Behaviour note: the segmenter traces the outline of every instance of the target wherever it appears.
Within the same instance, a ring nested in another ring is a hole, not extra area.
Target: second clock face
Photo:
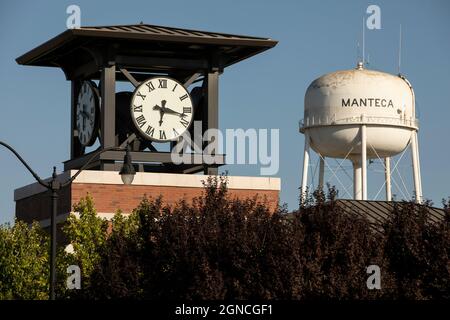
[[[76,125],[78,133],[78,137],[81,145],[85,146],[89,146],[93,144],[97,136],[98,99],[98,96],[96,92],[95,84],[89,81],[84,81],[81,86],[77,99],[76,112]]]
[[[156,77],[145,80],[136,88],[131,101],[131,116],[136,127],[143,136],[150,140],[161,142],[173,141],[182,135],[189,127],[193,118],[193,106],[191,98],[185,87],[177,81],[168,77]]]

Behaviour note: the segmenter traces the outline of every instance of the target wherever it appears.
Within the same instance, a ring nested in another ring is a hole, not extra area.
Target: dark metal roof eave
[[[86,30],[87,29],[69,29],[17,58],[16,62],[21,65],[32,65],[41,57],[57,49],[66,43],[73,39],[86,37],[87,38],[97,37],[104,38],[112,38],[125,40],[164,41],[178,43],[216,45],[231,46],[254,47],[254,53],[241,58],[236,61],[237,62],[276,46],[278,41],[267,39],[241,39],[237,38],[229,39],[206,37],[169,35],[157,34],[143,34],[118,31]],[[47,64],[35,64],[44,66]]]
[[[44,54],[48,54],[50,47],[54,49],[50,51],[53,51],[58,48],[69,40],[73,37],[73,29],[68,29],[51,39],[36,47],[15,59],[19,65],[32,65],[34,61],[35,61]]]
[[[129,39],[155,41],[162,41],[183,43],[190,44],[202,44],[240,46],[268,47],[272,47],[276,45],[277,41],[269,39],[255,38],[249,38],[245,39],[239,38],[232,38],[228,39],[224,38],[204,37],[196,36],[179,35],[159,34],[137,33],[122,31],[112,31],[81,29],[73,29],[74,35],[108,38],[114,38],[126,40]]]
[[[260,40],[272,40],[266,37],[262,37],[243,35],[234,34],[219,32],[213,32],[201,30],[196,30],[180,28],[171,27],[167,27],[158,25],[138,24],[139,25],[125,25],[103,26],[84,26],[80,29],[87,30],[94,30],[117,31],[119,30],[111,30],[111,28],[115,28],[115,29],[124,27],[129,28],[133,28],[133,30],[145,28],[143,32],[148,31],[151,29],[156,29],[158,34],[164,32],[169,34],[180,33],[180,31],[183,35],[192,34],[202,34],[202,36],[211,37],[217,37],[240,38]],[[155,30],[151,31],[155,33]]]

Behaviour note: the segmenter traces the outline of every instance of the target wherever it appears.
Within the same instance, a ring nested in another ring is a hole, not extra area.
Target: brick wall
[[[152,198],[156,198],[162,194],[164,204],[172,205],[183,199],[190,203],[193,198],[200,196],[203,192],[202,188],[156,186],[147,186],[99,184],[83,184],[79,183],[72,186],[72,205],[76,203],[88,193],[92,196],[95,202],[95,206],[98,212],[115,212],[118,208],[127,214],[137,207],[144,197]],[[259,201],[266,199],[271,208],[277,208],[279,192],[274,190],[253,190],[231,189],[229,193],[231,197],[246,198],[253,198],[256,194]]]
[[[32,196],[22,199],[16,201],[16,218],[17,218],[31,224],[32,221],[39,221],[50,218],[51,206],[51,192],[47,190],[46,192],[38,193]],[[72,207],[71,204],[71,187],[69,186],[64,188],[59,191],[58,206],[58,215],[64,214],[70,212]]]
[[[201,195],[204,189],[199,187],[148,186],[142,185],[105,184],[81,183],[73,183],[71,187],[68,187],[60,191],[59,195],[58,214],[64,214],[70,212],[75,204],[89,193],[93,197],[97,211],[100,213],[113,213],[120,208],[123,212],[128,213],[138,206],[144,197],[155,198],[162,195],[164,204],[173,205],[184,198],[189,203],[194,198]],[[16,217],[30,223],[33,220],[41,221],[45,219],[49,219],[51,207],[49,192],[43,192],[16,201]],[[237,197],[242,199],[247,198],[253,198],[256,194],[258,201],[266,201],[271,209],[275,209],[278,204],[279,190],[274,190],[229,189],[229,194],[232,198]]]

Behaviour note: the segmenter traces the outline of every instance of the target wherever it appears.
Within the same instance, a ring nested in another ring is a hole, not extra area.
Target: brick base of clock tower
[[[138,206],[144,197],[153,198],[161,196],[164,204],[173,205],[183,199],[190,203],[193,198],[200,196],[204,192],[203,181],[207,180],[208,176],[200,175],[171,174],[163,173],[137,173],[132,185],[123,185],[120,177],[117,172],[88,170],[81,173],[71,185],[59,191],[58,215],[57,219],[58,223],[63,222],[73,209],[73,205],[88,194],[93,197],[98,215],[107,219],[111,218],[118,208],[125,213],[129,213]],[[48,227],[50,223],[51,201],[49,192],[38,184],[34,183],[15,190],[14,197],[16,204],[16,217],[28,223],[36,220],[44,227]],[[228,187],[230,196],[243,199],[256,197],[260,201],[265,201],[271,209],[275,209],[278,205],[280,186],[280,179],[269,177],[250,177],[228,176]],[[66,171],[58,176],[59,181],[65,181],[77,171]]]

